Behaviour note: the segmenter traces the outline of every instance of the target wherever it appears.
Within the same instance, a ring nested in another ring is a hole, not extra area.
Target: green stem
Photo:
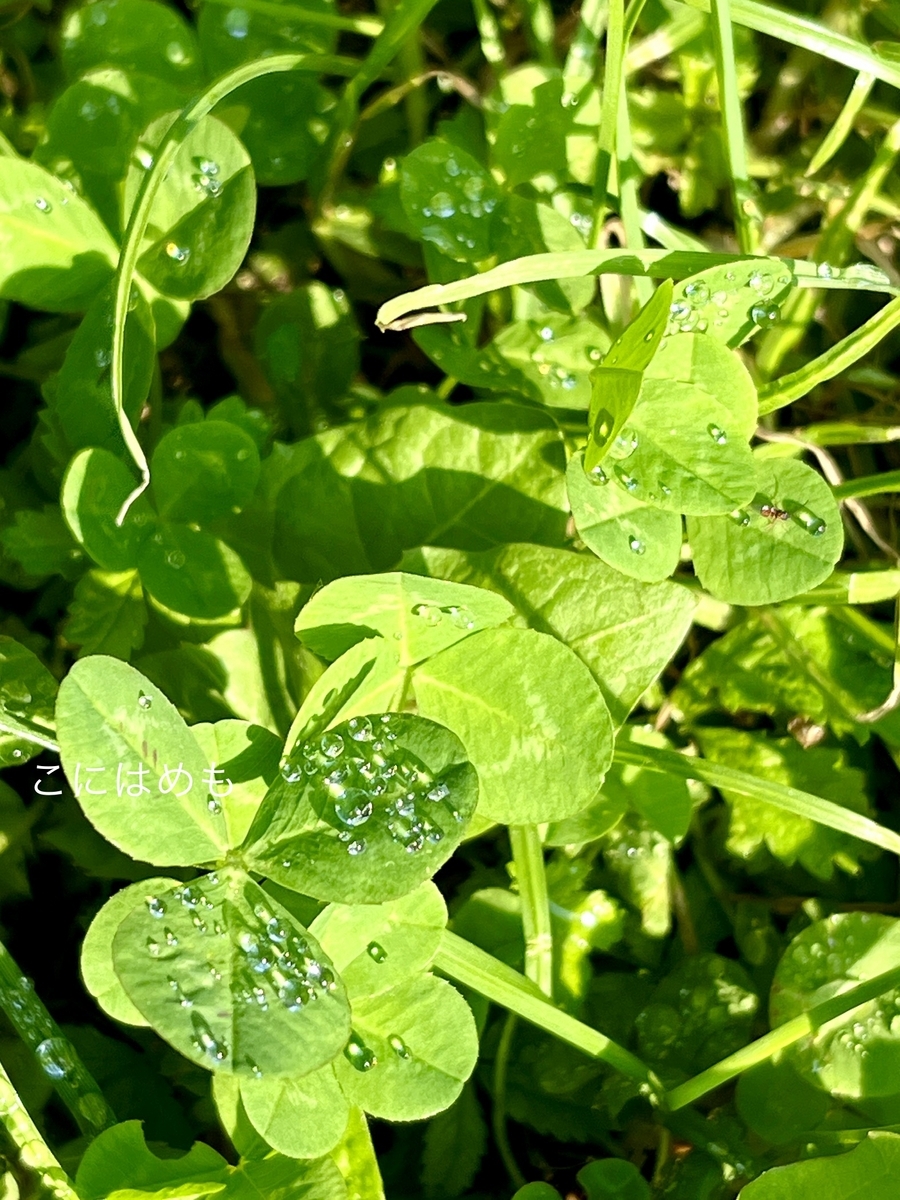
[[[506,1116],[506,1099],[508,1064],[518,1018],[512,1013],[508,1013],[505,1019],[498,1047],[494,1066],[493,1086],[492,1130],[497,1148],[513,1186],[518,1189],[524,1186],[527,1182],[517,1163],[508,1140]]]
[[[625,17],[624,0],[608,0],[607,28],[601,111],[597,140],[597,156],[593,191],[594,217],[591,244],[593,248],[599,246],[606,213],[612,166],[615,159],[618,121],[618,109],[621,97],[625,41],[624,36]]]
[[[0,942],[0,1007],[19,1036],[32,1052],[38,1064],[70,1111],[82,1133],[91,1138],[115,1123],[115,1117],[98,1086],[71,1045],[36,994],[32,984],[23,974],[4,946]]]
[[[518,887],[522,906],[522,918],[525,941],[525,975],[536,984],[545,995],[552,998],[553,984],[553,943],[543,846],[539,831],[535,825],[511,825],[509,829]]]
[[[832,490],[836,499],[860,498],[896,492],[900,491],[900,470],[894,470],[871,476],[862,477],[854,480],[850,480],[835,486]]]
[[[282,21],[294,20],[307,25],[344,31],[375,38],[380,35],[384,27],[384,22],[373,16],[346,16],[320,9],[313,9],[290,3],[282,3],[278,0],[240,0],[240,7],[248,12],[275,17]],[[204,3],[232,8],[236,6],[235,0],[203,0]]]
[[[759,414],[765,415],[806,395],[815,385],[833,378],[852,365],[876,346],[883,338],[900,324],[900,298],[894,298],[864,324],[821,355],[798,370],[762,387],[759,392]]]
[[[58,743],[49,736],[38,731],[25,727],[24,723],[14,724],[0,720],[0,733],[7,734],[39,746],[58,755],[60,751]]]
[[[16,1148],[19,1163],[25,1171],[34,1173],[45,1191],[57,1200],[79,1200],[67,1175],[47,1145],[34,1122],[19,1098],[4,1067],[0,1063],[0,1124]]]
[[[506,68],[506,54],[498,21],[490,7],[489,0],[472,0],[482,52],[485,60],[495,68]]]
[[[525,977],[479,948],[450,932],[445,930],[435,963],[439,970],[537,1027],[582,1051],[589,1056],[603,1061],[627,1077],[640,1083],[648,1096],[657,1096],[660,1085],[648,1067],[629,1051],[601,1033],[557,1008]]]
[[[626,247],[633,250],[644,250],[646,246],[642,224],[642,216],[639,201],[639,189],[640,171],[633,157],[627,90],[623,79],[621,98],[618,113],[617,144],[619,171],[619,194],[620,214],[625,232]],[[639,306],[643,307],[651,298],[654,290],[652,282],[648,278],[639,277],[634,279],[634,287]]]
[[[545,66],[552,67],[558,66],[554,45],[554,22],[552,10],[547,0],[522,0],[528,37],[533,53],[539,62]]]
[[[419,145],[426,135],[428,113],[427,98],[422,87],[412,87],[407,90],[404,97],[407,129],[411,148]],[[401,46],[397,56],[403,79],[408,80],[418,79],[424,72],[424,61],[419,40],[418,29],[414,29]],[[383,15],[388,15],[395,6],[394,0],[378,0],[378,6]]]
[[[563,96],[575,100],[584,88],[594,81],[599,42],[606,25],[607,13],[607,0],[584,0],[579,15],[579,23],[570,45],[563,72]]]
[[[619,746],[615,753],[615,761],[687,779],[695,779],[714,787],[768,803],[799,816],[842,832],[900,856],[900,835],[862,815],[825,799],[786,785],[760,779],[750,774],[708,760],[671,751],[644,746]]]
[[[749,175],[747,160],[742,108],[738,86],[731,14],[730,0],[712,0],[712,23],[716,71],[733,202],[734,218],[739,245],[743,253],[752,254],[758,252],[760,216],[753,185]]]
[[[812,1007],[808,1012],[794,1018],[667,1093],[666,1099],[669,1109],[675,1111],[693,1102],[744,1072],[768,1059],[804,1038],[816,1034],[823,1025],[882,995],[900,985],[900,967],[896,967]]]
[[[847,99],[837,119],[829,129],[806,169],[806,176],[814,175],[825,166],[838,151],[851,131],[855,120],[866,101],[875,82],[875,76],[869,72],[863,71],[858,73]]]

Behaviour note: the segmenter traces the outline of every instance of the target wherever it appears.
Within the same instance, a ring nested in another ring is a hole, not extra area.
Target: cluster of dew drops
[[[216,199],[222,194],[222,184],[219,178],[220,166],[212,159],[195,157],[193,163],[195,170],[191,177],[194,188],[203,198]],[[178,265],[185,265],[191,257],[190,247],[183,246],[173,240],[167,242],[165,246],[166,256]],[[154,160],[148,155],[147,160],[142,163],[146,167],[152,166]]]
[[[444,168],[454,190],[463,194],[461,199],[444,190],[435,192],[427,203],[420,207],[422,217],[428,219],[451,220],[458,215],[480,219],[491,214],[496,206],[495,197],[484,194],[488,182],[479,174],[470,174],[451,156],[445,161]],[[457,243],[471,250],[475,248],[475,240],[460,232],[455,235]]]
[[[309,941],[284,922],[262,902],[253,907],[255,922],[243,921],[229,931],[215,916],[216,906],[201,889],[188,885],[172,891],[172,900],[190,915],[191,923],[198,934],[218,940],[228,937],[239,952],[233,983],[237,1003],[245,1007],[255,1006],[265,1013],[273,1003],[292,1013],[300,1012],[338,987],[331,968],[318,960]],[[228,1043],[215,1035],[205,1018],[198,1011],[190,1011],[194,1047],[216,1064],[228,1058]],[[152,958],[176,960],[179,954],[179,937],[168,925],[163,924],[160,934],[147,937],[146,950]],[[193,1010],[199,994],[188,995],[179,980],[170,974],[166,979],[173,998],[182,1009]],[[166,901],[152,895],[145,900],[151,918],[164,922],[168,914]],[[206,966],[213,987],[223,976],[211,957]],[[213,873],[205,881],[214,888],[220,881]],[[259,1068],[248,1060],[252,1075],[260,1076]]]
[[[324,804],[319,808],[350,856],[357,857],[367,852],[366,828],[378,809],[377,828],[385,818],[388,836],[410,854],[416,854],[428,845],[440,844],[447,831],[438,821],[438,815],[460,823],[463,817],[453,805],[448,782],[435,777],[413,756],[396,748],[399,724],[394,715],[385,714],[373,717],[361,716],[350,719],[341,727],[345,732],[330,730],[316,740],[306,741],[282,767],[282,776],[288,784],[303,781],[319,789]],[[289,870],[292,860],[284,860],[282,866]]]

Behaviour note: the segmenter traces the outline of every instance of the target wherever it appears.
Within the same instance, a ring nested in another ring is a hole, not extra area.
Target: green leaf
[[[117,66],[130,73],[143,73],[189,90],[199,87],[202,81],[200,58],[194,33],[182,15],[168,6],[147,0],[97,0],[69,11],[62,27],[62,63],[69,77],[79,76],[97,66]]]
[[[558,820],[585,808],[595,796],[612,756],[612,723],[603,696],[587,668],[572,651],[548,635],[528,630],[506,628],[483,631],[444,651],[417,669],[413,680],[420,712],[451,728],[460,737],[478,773],[480,789],[479,813],[498,821],[521,824]]]
[[[790,274],[780,263],[764,263],[751,259],[744,262],[736,261],[724,266],[712,267],[680,282],[675,288],[669,315],[668,332],[703,332],[730,347],[738,347],[760,329],[767,329],[777,323],[780,315],[780,306],[791,293],[795,283]]]
[[[501,392],[513,391],[551,407],[570,409],[586,409],[590,402],[591,389],[590,374],[599,353],[598,344],[607,341],[606,336],[594,323],[583,316],[570,317],[545,312],[540,318],[511,322],[502,329],[487,347],[473,351],[478,374],[468,376],[464,381],[481,388],[490,387]],[[441,364],[447,373],[453,374],[457,363],[450,361]],[[485,372],[486,362],[492,362],[498,355],[500,360],[493,370]],[[447,335],[455,335],[452,326]]]
[[[487,1148],[487,1127],[473,1085],[467,1082],[455,1103],[434,1118],[427,1127],[424,1138],[421,1179],[426,1196],[431,1200],[460,1196],[470,1189]]]
[[[770,1019],[774,1028],[853,985],[897,966],[900,961],[900,920],[872,912],[836,913],[807,927],[790,942],[775,971],[770,998]],[[822,1025],[812,1035],[785,1052],[789,1060],[809,1082],[836,1096],[852,1102],[899,1094],[900,1043],[896,1023],[900,1007],[900,990],[894,989]]]
[[[607,1158],[594,1161],[588,1164],[577,1173],[577,1180],[586,1193],[586,1200],[650,1200],[651,1196],[650,1186],[632,1162],[615,1158]]]
[[[246,721],[226,719],[192,726],[191,731],[208,758],[215,783],[215,795],[223,810],[229,847],[238,847],[243,841],[269,786],[277,776],[281,754],[281,740],[269,730]]]
[[[524,251],[529,253],[560,252],[583,249],[584,241],[574,224],[574,219],[569,219],[548,204],[514,194],[503,196],[494,221],[493,237],[495,249],[501,261],[516,257]],[[561,312],[579,312],[589,305],[596,290],[596,282],[593,278],[563,279],[535,283],[528,288],[542,303]],[[607,341],[606,335],[600,335]]]
[[[560,545],[565,537],[564,455],[559,430],[543,413],[515,404],[474,403],[454,408],[404,399],[396,400],[365,421],[323,433],[299,443],[273,461],[263,485],[275,492],[274,548],[277,564],[284,577],[310,582],[395,568],[405,550],[427,544],[478,550],[515,540]]]
[[[26,762],[45,747],[53,745],[54,709],[58,686],[57,681],[33,652],[10,636],[0,635],[0,766],[20,765]]]
[[[62,182],[41,167],[18,158],[1,157],[0,168],[0,296],[41,310],[61,312],[77,311],[88,306],[112,274],[119,249],[94,211]]]
[[[149,1023],[129,998],[113,966],[113,942],[119,927],[129,913],[152,897],[176,887],[179,881],[171,878],[157,877],[147,879],[116,892],[95,915],[82,943],[80,961],[81,975],[85,986],[101,1008],[113,1019],[128,1025],[149,1027]]]
[[[331,729],[318,740],[296,745],[251,826],[243,852],[249,866],[284,886],[322,899],[353,903],[375,903],[403,896],[432,875],[454,852],[477,803],[477,778],[460,741],[448,730],[422,718],[404,714],[387,714],[377,718],[359,717]]]
[[[780,602],[811,588],[827,578],[843,550],[843,532],[839,510],[827,484],[814,470],[802,463],[787,459],[756,460],[755,467],[755,494],[751,504],[726,516],[688,520],[688,535],[696,571],[703,585],[718,598],[733,604],[758,605]],[[764,504],[789,515],[786,519],[763,516],[760,510]]]
[[[340,1142],[348,1123],[350,1105],[335,1076],[334,1068],[329,1064],[300,1078],[282,1078],[240,1079],[240,1095],[247,1118],[269,1145],[283,1154],[300,1159],[315,1158],[328,1153]]]
[[[165,607],[185,616],[201,619],[211,619],[224,616],[242,605],[251,593],[252,580],[238,555],[225,543],[207,532],[179,523],[160,523],[155,532],[142,543],[138,558],[141,580],[152,597]]]
[[[617,893],[640,912],[642,930],[651,937],[660,938],[668,934],[671,922],[671,888],[670,881],[673,859],[671,842],[636,814],[627,814],[605,834],[601,846],[605,866],[610,873]]]
[[[337,580],[316,593],[300,612],[294,625],[297,634],[314,652],[329,660],[339,657],[357,641],[376,633],[397,643],[400,664],[405,667],[428,658],[479,630],[503,624],[514,612],[511,604],[493,592],[465,585],[394,572],[387,574]]]
[[[736,1106],[741,1117],[753,1131],[773,1145],[782,1145],[791,1142],[817,1127],[825,1117],[829,1106],[827,1094],[801,1077],[789,1061],[783,1059],[777,1062],[770,1060],[754,1067],[739,1078],[735,1098]]]
[[[819,747],[804,749],[792,738],[774,738],[733,729],[705,729],[696,731],[704,756],[768,780],[820,795],[856,812],[869,815],[864,773],[848,764],[841,748]],[[873,856],[858,840],[803,817],[750,798],[729,789],[721,789],[731,809],[727,845],[729,852],[752,861],[764,847],[788,867],[798,863],[820,880],[832,879],[835,865],[851,875],[860,872],[860,859]]]
[[[310,931],[318,940],[338,970],[352,1002],[359,998],[373,997],[428,969],[436,956],[447,920],[446,904],[436,886],[429,881],[400,899],[376,905],[329,905],[310,926]]]
[[[231,130],[211,116],[198,123],[179,144],[175,157],[151,207],[146,235],[137,265],[142,276],[164,296],[185,300],[203,299],[222,289],[234,276],[247,250],[254,225],[256,188],[248,154]],[[171,123],[171,116],[164,116],[151,124],[142,137],[142,145],[148,149],[133,162],[126,185],[126,201],[128,209],[152,160],[153,152]]]
[[[567,472],[568,497],[578,534],[588,548],[610,567],[642,582],[655,583],[668,578],[678,566],[682,542],[682,521],[679,515],[647,504],[612,478],[598,465],[590,475],[585,472],[583,459],[580,453],[571,458]]]
[[[417,236],[456,261],[473,263],[489,257],[492,247],[492,217],[500,197],[499,189],[490,173],[474,158],[464,150],[447,142],[431,140],[418,147],[403,159],[401,169],[400,196],[404,211]]]
[[[191,1061],[207,1069],[248,1077],[307,1075],[330,1061],[346,1042],[350,1026],[346,993],[316,941],[270,896],[240,870],[230,869],[154,896],[123,919],[113,943],[114,967],[129,997],[155,1030]]]
[[[497,125],[492,150],[493,159],[505,174],[509,189],[543,175],[567,177],[566,137],[573,124],[571,109],[562,103],[563,82],[561,78],[552,78],[534,88],[530,104],[516,103],[505,105]]]
[[[66,641],[78,648],[78,657],[96,653],[110,655],[127,661],[143,642],[148,613],[137,571],[109,572],[91,569],[77,582],[65,630]]]
[[[343,1056],[335,1060],[335,1073],[349,1099],[373,1115],[388,1120],[402,1121],[422,1119],[443,1110],[455,1101],[474,1068],[478,1057],[478,1039],[474,1019],[467,1003],[449,983],[428,974],[372,998],[360,997],[353,1004],[353,1035]]]
[[[427,548],[409,555],[403,564],[407,569],[496,591],[517,607],[522,619],[540,632],[550,633],[574,650],[591,671],[599,685],[616,724],[621,724],[645,690],[653,683],[676,652],[690,627],[696,602],[687,589],[671,583],[650,586],[628,578],[590,556],[533,545],[515,544],[488,551],[466,554]]]
[[[759,1001],[750,978],[738,963],[709,952],[686,958],[658,984],[649,1004],[638,1015],[636,1025],[641,1055],[661,1068],[685,1074],[702,1070],[749,1042]]]
[[[604,789],[596,801],[580,812],[562,820],[549,823],[544,841],[545,845],[552,846],[582,845],[597,840],[615,827],[622,818],[628,807],[627,800],[617,795],[614,799]],[[608,785],[614,767],[604,782]]]
[[[678,334],[667,338],[646,370],[639,398],[611,449],[607,467],[635,496],[670,512],[696,514],[725,513],[752,498],[752,458],[747,441],[756,423],[756,392],[748,371],[735,354],[704,334]]]
[[[249,501],[256,487],[260,472],[259,453],[251,437],[237,426],[228,422],[212,420],[177,426],[159,441],[151,461],[151,477],[159,511],[166,520],[205,524],[240,511]]]
[[[127,1187],[149,1191],[204,1181],[215,1182],[227,1171],[227,1163],[215,1150],[201,1142],[196,1142],[188,1153],[178,1158],[160,1159],[147,1148],[139,1120],[124,1122],[102,1132],[88,1147],[80,1164],[76,1178],[78,1193],[84,1200],[107,1200],[110,1192]]]
[[[589,436],[584,455],[585,470],[590,473],[601,463],[621,433],[637,402],[644,382],[644,374],[660,347],[666,328],[665,324],[672,293],[672,281],[665,281],[657,289],[653,296],[613,344],[592,375],[592,393],[588,420]]]
[[[900,1135],[874,1130],[850,1153],[802,1161],[768,1170],[741,1191],[740,1200],[814,1200],[826,1196],[831,1200],[853,1200],[864,1195],[869,1200],[894,1200],[897,1173],[900,1168]]]
[[[114,845],[136,858],[156,864],[189,865],[218,859],[227,844],[224,817],[210,807],[204,775],[208,766],[200,746],[166,696],[139,672],[114,658],[96,654],[76,662],[61,685],[55,709],[62,764],[88,819]],[[152,822],[143,816],[152,810]]]
[[[15,523],[0,531],[0,539],[7,554],[21,565],[27,575],[40,578],[57,573],[67,579],[76,578],[83,570],[84,556],[64,520],[57,504],[43,506],[42,510],[22,509],[15,513]]]
[[[116,518],[124,501],[134,488],[134,479],[128,468],[108,450],[88,449],[80,452],[70,463],[63,481],[61,496],[62,510],[71,531],[94,561],[107,571],[127,571],[137,565],[142,545],[151,534],[156,523],[152,510],[145,496],[141,496],[131,508],[121,526],[116,524]]]
[[[614,763],[603,782],[603,796],[612,810],[633,808],[656,830],[671,842],[678,842],[686,835],[690,826],[693,803],[686,781],[672,776],[660,776],[635,764]],[[666,738],[649,726],[627,725],[620,732],[616,741],[619,746],[655,746],[659,748],[672,748]]]
[[[339,1168],[351,1191],[351,1199],[385,1200],[384,1188],[367,1120],[360,1108],[352,1108],[347,1129],[341,1142],[332,1152],[331,1156]]]

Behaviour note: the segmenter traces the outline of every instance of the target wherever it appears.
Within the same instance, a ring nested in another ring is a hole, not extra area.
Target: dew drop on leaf
[[[353,1035],[344,1050],[344,1055],[355,1069],[364,1073],[377,1066],[377,1058],[374,1052],[369,1048],[357,1037]]]
[[[772,328],[778,322],[780,315],[780,310],[777,304],[760,304],[753,305],[750,311],[750,316],[754,323],[762,329]]]
[[[412,1057],[410,1050],[403,1040],[397,1035],[392,1035],[389,1039],[389,1044],[397,1056],[404,1060],[410,1060]]]
[[[723,445],[727,443],[728,439],[727,433],[720,427],[712,423],[707,426],[707,431],[715,443],[719,445]]]
[[[187,262],[190,257],[190,248],[180,246],[176,243],[171,241],[166,244],[165,252],[168,257],[179,264],[183,264]]]
[[[375,962],[379,964],[383,963],[387,957],[387,953],[383,947],[378,943],[373,941],[368,944],[367,948],[367,952],[370,958]]]
[[[644,555],[646,547],[643,542],[638,538],[632,535],[629,539],[629,549],[634,553],[638,555]]]
[[[365,853],[367,846],[366,840],[361,838],[359,839],[355,839],[347,845],[347,853],[355,858]]]
[[[321,751],[328,759],[337,759],[343,753],[344,745],[343,737],[339,733],[330,732],[323,735],[320,742]]]
[[[75,1067],[75,1063],[72,1052],[67,1042],[61,1038],[49,1038],[42,1041],[36,1048],[34,1052],[39,1065],[46,1075],[52,1080],[59,1081],[64,1079],[71,1074]]]
[[[228,1054],[228,1045],[215,1037],[207,1021],[199,1013],[195,1012],[190,1016],[194,1035],[192,1041],[196,1048],[204,1053],[214,1062],[218,1063],[224,1061]]]
[[[838,272],[834,267],[827,263],[824,262],[817,265],[817,273],[818,277],[826,280],[834,278]]]
[[[162,918],[166,912],[165,904],[158,897],[148,897],[145,902],[150,915],[155,918]]]
[[[245,10],[241,8],[232,8],[227,13],[224,20],[224,26],[229,35],[237,39],[242,39],[246,37],[249,31],[249,13]]]
[[[35,206],[40,212],[48,213],[52,211],[52,204],[43,197],[38,197],[35,201]]]
[[[692,308],[696,308],[701,307],[710,301],[710,290],[706,283],[702,281],[696,281],[686,285],[684,289],[684,294]]]
[[[139,707],[145,710],[149,710],[152,706],[152,698],[141,692],[139,695],[138,701]]]

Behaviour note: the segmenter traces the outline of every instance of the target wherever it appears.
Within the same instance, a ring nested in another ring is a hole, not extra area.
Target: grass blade
[[[747,159],[742,107],[738,88],[730,0],[711,0],[714,51],[726,154],[728,163],[735,223],[740,249],[748,255],[758,251],[761,217],[754,187],[750,178]]]
[[[40,1132],[19,1098],[2,1064],[0,1064],[0,1127],[4,1128],[17,1153],[21,1165],[26,1171],[33,1172],[45,1194],[57,1200],[79,1200],[68,1177],[42,1137]]]
[[[829,130],[810,161],[805,173],[807,177],[816,174],[838,151],[851,131],[854,121],[868,98],[875,81],[875,76],[869,72],[860,72],[857,76],[840,114]]]

